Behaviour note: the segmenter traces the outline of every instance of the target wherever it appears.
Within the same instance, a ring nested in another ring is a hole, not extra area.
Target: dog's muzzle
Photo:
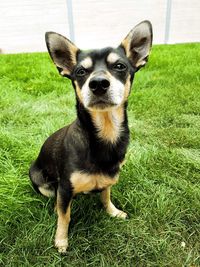
[[[83,89],[83,90],[85,97],[85,106],[88,108],[99,110],[104,110],[112,108],[118,106],[121,102],[123,98],[124,86],[122,83],[110,75],[111,77],[105,73],[101,72],[96,72],[89,80],[87,84]]]

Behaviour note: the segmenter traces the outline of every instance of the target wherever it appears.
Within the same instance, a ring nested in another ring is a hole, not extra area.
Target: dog
[[[129,131],[127,115],[127,103],[135,73],[147,63],[152,44],[152,24],[148,21],[143,21],[135,26],[117,48],[108,47],[102,49],[87,51],[80,50],[69,40],[60,34],[53,32],[47,32],[45,36],[48,51],[60,74],[65,77],[71,79],[75,91],[77,116],[76,120],[69,125],[53,133],[44,143],[37,158],[30,167],[29,176],[36,191],[47,197],[56,197],[56,208],[58,216],[56,233],[55,238],[55,246],[60,253],[65,253],[68,247],[68,228],[70,221],[70,212],[72,200],[77,193],[99,191],[101,200],[108,214],[114,217],[125,219],[128,215],[115,207],[110,198],[112,185],[116,184],[118,180],[120,167],[124,160],[129,140]]]

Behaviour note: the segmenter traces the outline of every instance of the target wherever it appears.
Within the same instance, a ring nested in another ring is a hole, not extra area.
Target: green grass
[[[56,216],[54,212],[54,202],[36,194],[31,187],[27,173],[31,162],[36,157],[43,142],[51,133],[75,119],[74,93],[69,81],[60,77],[46,53],[7,55],[0,55],[0,193],[0,266],[7,266],[116,266],[171,266],[200,266],[200,118],[200,44],[187,44],[183,45],[154,46],[148,66],[136,74],[128,109],[131,138],[126,163],[121,172],[119,183],[112,189],[112,199],[117,206],[128,212],[130,219],[126,221],[110,218],[101,207],[98,195],[80,195],[73,201],[72,214],[69,236],[70,246],[66,256],[59,255],[53,246],[56,223]],[[185,241],[185,247],[180,245]]]

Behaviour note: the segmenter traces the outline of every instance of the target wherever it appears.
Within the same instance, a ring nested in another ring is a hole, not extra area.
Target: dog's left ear
[[[148,21],[143,21],[135,26],[129,33],[123,41],[122,40],[121,46],[124,48],[126,55],[129,59],[133,67],[137,69],[137,70],[142,67],[147,63],[148,57],[152,44],[152,39],[153,35],[152,30],[152,26],[150,22]]]
[[[57,33],[53,32],[47,32],[45,35],[46,44],[50,55],[57,68],[61,75],[65,76],[70,77],[71,74],[73,69],[76,64],[77,59],[76,61],[78,51],[80,51],[70,40],[63,36]]]

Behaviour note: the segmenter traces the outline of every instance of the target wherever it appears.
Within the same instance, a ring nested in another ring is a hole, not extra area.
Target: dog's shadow
[[[82,228],[87,231],[87,228],[91,228],[95,225],[98,226],[98,222],[102,227],[102,224],[107,223],[107,220],[110,220],[111,218],[106,212],[101,202],[100,197],[100,193],[90,193],[86,194],[82,193],[75,196],[72,201],[71,208],[71,213],[70,230],[75,230],[76,229],[77,231]],[[49,215],[55,216],[56,221],[57,219],[57,213],[55,207],[55,199],[49,199],[46,205],[46,206],[49,211]]]
[[[80,194],[76,196],[72,203],[71,216],[71,227],[76,226],[80,221],[80,223],[85,225],[90,226],[97,222],[102,216],[102,211],[106,212],[103,210],[103,206],[100,200],[100,194],[98,193],[91,193],[87,194]]]

